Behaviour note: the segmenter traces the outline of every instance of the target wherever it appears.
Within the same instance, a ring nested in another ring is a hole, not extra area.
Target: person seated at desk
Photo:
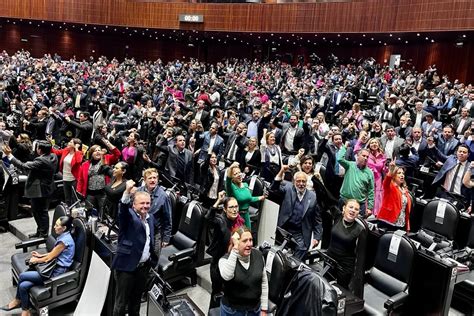
[[[71,218],[68,216],[61,216],[55,223],[54,228],[55,232],[58,236],[53,249],[49,253],[43,254],[33,251],[29,263],[32,264],[46,263],[57,258],[57,264],[52,273],[51,278],[67,272],[73,263],[75,250],[75,243],[70,233],[72,222]],[[45,281],[38,271],[25,271],[20,274],[18,282],[16,297],[8,304],[0,308],[1,310],[8,311],[21,307],[22,311],[21,316],[31,316],[30,307],[29,290],[36,285],[42,285]]]
[[[336,269],[336,275],[337,283],[347,289],[351,289],[351,280],[354,273],[354,270],[356,258],[356,250],[360,235],[363,230],[362,226],[355,223],[355,219],[358,217],[360,209],[360,205],[358,201],[354,199],[347,199],[343,207],[342,216],[337,219],[331,231],[331,238],[327,253],[330,257],[337,261],[338,265]]]
[[[380,211],[377,218],[388,222],[404,230],[409,231],[410,229],[410,212],[412,208],[412,204],[411,197],[405,183],[405,176],[403,168],[396,166],[395,162],[391,161],[389,168],[389,172],[386,176],[383,182],[383,196]]]

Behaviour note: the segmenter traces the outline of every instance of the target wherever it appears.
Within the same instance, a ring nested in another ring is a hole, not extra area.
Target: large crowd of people
[[[11,55],[0,53],[0,144],[3,148],[4,194],[7,209],[11,204],[20,173],[29,174],[25,189],[38,225],[37,236],[47,235],[48,225],[43,216],[47,209],[44,199],[52,194],[52,170],[58,171],[63,178],[65,202],[70,205],[74,202],[74,190],[85,196],[101,216],[120,217],[119,201],[131,203],[128,195],[138,190],[141,204],[136,201],[131,206],[139,216],[136,220],[138,227],[143,223],[153,224],[132,266],[115,261],[120,282],[131,286],[124,273],[134,271],[151,257],[145,245],[152,246],[153,257],[168,245],[171,235],[171,205],[163,189],[158,183],[160,172],[176,182],[188,183],[199,189],[201,203],[210,210],[217,237],[225,240],[211,242],[213,293],[224,291],[223,310],[245,309],[259,311],[260,299],[243,297],[245,292],[232,290],[225,284],[243,288],[250,282],[247,276],[252,275],[252,281],[262,285],[254,294],[262,298],[261,308],[266,309],[267,279],[262,278],[260,256],[251,251],[252,235],[241,226],[252,227],[249,209],[251,203],[265,200],[268,195],[254,196],[243,179],[256,174],[272,185],[269,190],[284,197],[277,225],[292,233],[297,243],[295,254],[303,259],[307,249],[317,246],[322,237],[321,209],[346,210],[336,226],[342,232],[358,216],[374,216],[402,229],[410,230],[409,216],[413,203],[409,191],[410,181],[422,170],[437,173],[433,181],[437,196],[460,199],[470,212],[474,142],[474,88],[441,75],[434,65],[424,72],[378,65],[371,59],[341,63],[291,65],[277,61],[260,62],[243,59],[227,59],[214,65],[196,60],[164,62],[108,59],[104,57],[79,61],[75,59],[63,60],[57,54],[35,58],[23,50]],[[120,293],[117,315],[123,313],[128,295]],[[347,285],[351,259],[346,257],[347,264],[340,273]],[[119,242],[119,247],[130,248],[124,236]],[[350,250],[343,248],[331,251],[336,254],[346,254]],[[216,208],[223,203],[225,212],[216,216]],[[137,308],[136,302],[129,302],[129,312]]]

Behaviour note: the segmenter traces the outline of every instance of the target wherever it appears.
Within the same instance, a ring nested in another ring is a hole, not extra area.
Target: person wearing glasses
[[[210,245],[207,250],[207,253],[212,257],[210,265],[210,273],[212,284],[211,300],[209,307],[211,309],[219,306],[219,300],[217,297],[222,291],[222,280],[219,273],[218,262],[227,252],[227,248],[230,242],[231,236],[231,231],[244,224],[244,220],[239,213],[239,206],[237,200],[233,197],[226,197],[225,190],[218,193],[218,198],[207,214],[206,217],[213,233],[212,239]],[[223,204],[223,212],[218,208]]]

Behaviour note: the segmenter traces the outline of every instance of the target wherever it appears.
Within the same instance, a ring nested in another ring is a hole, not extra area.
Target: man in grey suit
[[[8,146],[4,146],[3,151],[13,165],[28,172],[28,177],[25,186],[25,197],[30,198],[32,211],[35,220],[37,225],[37,232],[29,237],[47,237],[49,229],[48,205],[49,197],[53,194],[54,188],[54,175],[57,163],[57,156],[51,153],[51,144],[46,141],[40,141],[36,143],[36,152],[38,156],[34,160],[24,163],[17,159],[12,154],[12,149]]]
[[[293,184],[289,183],[282,183],[282,179],[286,171],[290,168],[284,165],[276,177],[272,185],[272,191],[279,192],[284,195],[284,199],[281,205],[278,218],[278,226],[291,233],[297,244],[295,251],[295,256],[300,259],[304,259],[306,254],[309,249],[317,246],[322,237],[322,223],[320,210],[317,204],[317,198],[314,191],[307,190],[307,175],[303,172],[297,172],[293,178]]]
[[[390,159],[395,160],[398,153],[399,147],[404,143],[404,139],[400,138],[401,137],[396,136],[395,128],[391,125],[387,125],[385,129],[385,133],[380,139],[381,145],[385,152],[386,157]]]

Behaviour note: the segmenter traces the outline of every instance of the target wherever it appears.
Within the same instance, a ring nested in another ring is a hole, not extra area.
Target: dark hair
[[[311,160],[313,163],[314,165],[314,161],[313,158],[309,155],[304,155],[300,160],[300,165],[303,165],[307,160]]]
[[[50,154],[51,152],[52,144],[47,141],[41,140],[36,142],[36,148],[40,150],[42,154]]]
[[[88,119],[90,118],[90,113],[88,112],[81,112],[80,114],[84,116]]]
[[[234,200],[238,202],[234,197],[226,197],[223,202],[224,208],[227,209],[228,205],[228,203],[232,200]]]
[[[411,147],[410,146],[409,144],[403,143],[399,148],[399,155],[402,157],[406,159],[409,156]]]
[[[394,130],[395,129],[394,126],[390,125],[386,125],[385,130],[386,131],[392,129]]]
[[[129,167],[128,163],[127,163],[123,161],[119,161],[118,164],[120,164],[121,169],[124,171],[124,175],[126,173]]]
[[[456,151],[456,153],[458,149],[462,147],[463,148],[467,149],[469,155],[471,152],[470,147],[465,144],[459,144],[461,145],[457,146]]]
[[[58,218],[61,226],[66,227],[66,231],[69,231],[71,229],[72,225],[72,218],[69,216],[62,216]]]
[[[80,146],[82,145],[82,141],[78,138],[72,138],[71,140],[73,141],[74,145],[78,145]]]

